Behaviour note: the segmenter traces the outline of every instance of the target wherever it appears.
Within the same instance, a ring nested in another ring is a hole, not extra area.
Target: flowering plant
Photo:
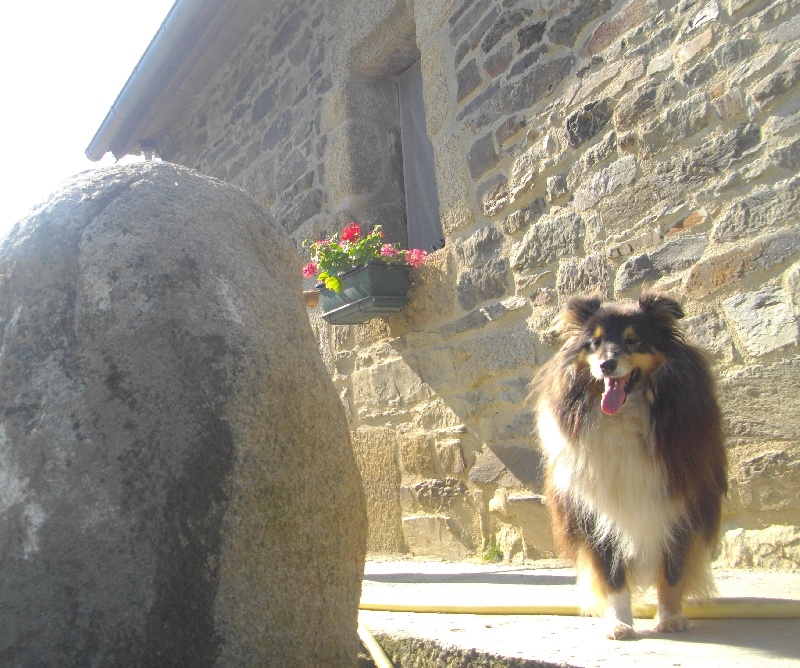
[[[339,236],[314,242],[308,240],[302,241],[302,246],[309,249],[312,260],[303,267],[303,277],[308,278],[317,276],[327,289],[340,293],[342,285],[339,275],[352,268],[374,260],[389,265],[408,265],[416,268],[424,263],[427,252],[419,249],[401,249],[398,245],[384,243],[380,224],[375,226],[368,234],[362,236],[362,228],[352,220]]]

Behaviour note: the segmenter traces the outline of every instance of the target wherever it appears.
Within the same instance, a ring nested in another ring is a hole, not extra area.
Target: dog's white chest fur
[[[647,407],[639,392],[631,394],[622,409],[614,415],[604,415],[596,405],[583,423],[577,443],[572,443],[561,430],[552,412],[546,406],[540,407],[538,425],[543,449],[552,473],[552,484],[556,491],[570,499],[582,513],[596,518],[595,540],[612,539],[618,547],[620,556],[629,566],[629,574],[636,580],[650,579],[668,542],[681,510],[668,498],[665,472],[653,455],[653,445]]]

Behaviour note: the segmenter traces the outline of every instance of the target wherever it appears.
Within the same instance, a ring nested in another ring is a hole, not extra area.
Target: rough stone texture
[[[489,0],[412,2],[279,0],[264,6],[263,20],[224,57],[203,91],[168,129],[163,156],[242,186],[278,219],[296,241],[333,234],[351,216],[382,225],[402,242],[405,216],[394,77],[419,57],[445,243],[414,276],[410,303],[401,313],[354,327],[329,327],[311,310],[310,317],[354,432],[369,427],[398,433],[397,454],[409,467],[384,479],[376,466],[366,467],[382,486],[399,485],[405,519],[425,511],[410,491],[424,479],[458,477],[479,502],[463,503],[459,523],[477,549],[501,541],[517,555],[536,552],[533,535],[516,518],[487,511],[498,485],[469,478],[484,452],[501,446],[534,447],[523,382],[556,346],[548,331],[560,303],[582,289],[635,298],[643,285],[666,291],[682,302],[690,335],[709,349],[727,420],[732,463],[783,452],[788,462],[777,477],[733,478],[727,527],[758,531],[772,524],[800,526],[800,501],[786,490],[800,485],[796,468],[800,390],[792,376],[800,350],[791,330],[800,314],[800,234],[797,229],[800,104],[797,97],[800,7],[796,1],[738,0],[696,2],[546,0],[538,3]],[[772,487],[789,500],[783,510],[761,510],[760,501]],[[534,478],[519,493],[539,494]]]
[[[86,173],[74,178],[11,231],[0,249],[3,333],[0,349],[0,394],[5,411],[0,431],[0,568],[0,662],[9,665],[353,665],[356,653],[356,620],[365,545],[364,503],[341,404],[322,364],[299,295],[298,262],[287,239],[269,215],[241,190],[168,164],[147,164]]]
[[[437,557],[454,560],[462,560],[474,553],[474,548],[464,536],[459,526],[452,519],[442,516],[423,515],[403,518],[403,530],[411,555],[423,557]]]
[[[363,427],[352,433],[353,449],[363,483],[366,498],[368,525],[367,546],[368,551],[374,554],[389,553],[405,553],[406,549],[402,529],[402,514],[400,496],[401,472],[397,464],[398,441],[396,433],[388,429]]]
[[[760,568],[783,571],[797,571],[800,567],[800,527],[775,525],[762,530],[735,529],[725,532],[721,545],[721,552],[716,563],[736,568]]]

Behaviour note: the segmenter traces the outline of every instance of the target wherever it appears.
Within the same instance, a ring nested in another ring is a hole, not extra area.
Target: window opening
[[[444,237],[441,226],[438,193],[436,182],[432,144],[428,136],[425,119],[421,64],[417,61],[398,77],[399,102],[401,119],[401,140],[408,234],[408,246],[430,251],[444,246]]]

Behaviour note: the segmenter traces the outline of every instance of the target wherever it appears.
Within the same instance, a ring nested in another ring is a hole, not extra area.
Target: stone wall
[[[732,545],[773,525],[787,526],[796,546],[800,513],[800,409],[798,339],[800,308],[800,235],[796,226],[800,156],[800,2],[796,0],[600,0],[590,3],[577,0],[350,0],[338,3],[284,1],[273,5],[173,130],[164,157],[241,185],[276,215],[295,239],[331,234],[352,216],[365,223],[382,222],[394,237],[402,237],[402,202],[393,75],[421,58],[428,129],[434,147],[441,216],[447,243],[416,276],[412,303],[399,315],[353,327],[329,327],[311,313],[324,356],[346,407],[371,507],[371,550],[462,557],[497,543],[509,559],[550,554],[530,411],[524,402],[531,373],[554,349],[547,330],[560,304],[576,291],[599,290],[611,297],[635,297],[644,286],[671,292],[687,310],[686,329],[712,354],[729,434],[732,486],[725,519]]]

